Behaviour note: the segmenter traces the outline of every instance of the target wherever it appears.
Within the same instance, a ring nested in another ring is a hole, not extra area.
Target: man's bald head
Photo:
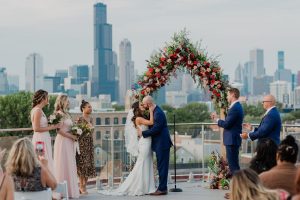
[[[153,104],[154,102],[153,98],[150,96],[145,96],[143,99],[143,104]]]
[[[276,105],[276,100],[274,96],[270,94],[263,97],[263,106],[266,110]]]

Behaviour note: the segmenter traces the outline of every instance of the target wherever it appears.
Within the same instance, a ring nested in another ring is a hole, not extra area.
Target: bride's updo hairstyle
[[[132,120],[132,122],[134,123],[135,127],[136,125],[135,121],[137,117],[143,117],[143,115],[139,107],[139,101],[136,102],[132,104],[133,114],[134,115],[131,120]]]

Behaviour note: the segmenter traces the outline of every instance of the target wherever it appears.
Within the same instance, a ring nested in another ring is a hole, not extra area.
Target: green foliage
[[[9,95],[0,97],[0,127],[1,129],[12,128],[26,128],[31,127],[30,116],[31,104],[32,94],[28,92],[21,92]]]
[[[300,110],[295,110],[297,111],[293,111],[285,115],[284,116],[282,119],[283,122],[291,121],[295,121],[296,119],[300,119]]]
[[[203,122],[209,122],[210,120],[210,114],[206,105],[205,104],[197,103],[191,103],[181,108],[174,108],[168,105],[163,105],[162,108],[166,112],[168,123],[173,123],[174,121],[174,113],[175,115],[177,124],[178,123],[184,123]]]
[[[121,105],[120,105],[114,104],[116,105],[112,105],[112,106],[115,110],[116,111],[124,111],[125,110],[125,106]]]
[[[22,91],[17,93],[4,96],[0,96],[0,129],[23,128],[28,128],[32,127],[30,117],[30,112],[32,108],[32,93]],[[50,96],[49,101],[49,105],[44,107],[43,111],[44,111],[45,115],[48,116],[53,113],[56,96]],[[12,133],[10,134],[1,134],[4,135],[11,135],[16,133]]]

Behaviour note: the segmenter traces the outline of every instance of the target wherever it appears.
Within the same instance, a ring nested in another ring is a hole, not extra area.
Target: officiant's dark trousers
[[[159,175],[159,185],[158,190],[161,191],[166,191],[167,189],[168,171],[169,167],[170,149],[169,147],[168,149],[166,149],[159,151],[156,152],[157,164],[158,171]]]

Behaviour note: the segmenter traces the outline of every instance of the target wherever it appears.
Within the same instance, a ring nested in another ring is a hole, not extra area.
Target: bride
[[[99,191],[99,193],[107,195],[128,195],[132,196],[139,195],[143,195],[155,192],[155,189],[153,163],[151,145],[151,137],[145,138],[141,137],[138,141],[137,129],[138,127],[143,130],[147,130],[149,125],[153,125],[153,112],[154,108],[149,108],[150,116],[150,120],[145,119],[143,114],[144,110],[143,105],[139,104],[139,102],[134,102],[132,108],[128,114],[125,129],[125,139],[127,151],[133,156],[138,156],[134,167],[126,179],[116,190],[108,191]]]

